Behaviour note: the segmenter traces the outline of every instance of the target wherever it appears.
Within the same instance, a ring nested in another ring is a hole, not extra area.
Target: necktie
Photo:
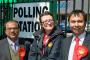
[[[14,45],[14,49],[16,52],[16,42]]]
[[[18,50],[18,46],[16,42],[14,45],[14,51],[17,52]]]
[[[74,51],[73,58],[72,60],[78,60],[77,52],[77,48],[79,45],[79,40],[80,40],[77,36],[75,39],[76,44],[75,45]]]

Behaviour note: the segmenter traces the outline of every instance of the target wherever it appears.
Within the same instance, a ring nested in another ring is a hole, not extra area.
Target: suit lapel
[[[64,41],[65,43],[64,42],[64,46],[63,50],[65,50],[64,55],[65,53],[65,59],[67,60],[68,58],[69,51],[72,39],[72,36],[70,37]]]
[[[6,55],[8,59],[7,60],[10,59],[8,60],[12,60],[11,59],[9,48],[9,45],[7,39],[3,40],[5,41],[4,46],[5,51],[5,55]]]
[[[88,46],[90,44],[89,41],[90,43],[90,38],[88,34],[85,36],[85,38],[83,44],[83,45]]]
[[[86,35],[82,45],[86,46],[88,49],[90,53],[90,47],[89,49],[90,45],[90,36],[87,32]],[[89,55],[84,58],[81,60],[88,60],[89,59]]]

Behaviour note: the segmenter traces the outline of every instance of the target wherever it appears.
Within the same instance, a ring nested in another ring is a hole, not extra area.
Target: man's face
[[[41,24],[45,31],[50,31],[54,28],[54,24],[53,17],[49,15],[46,15],[41,17],[41,21],[42,23]]]
[[[13,40],[17,39],[19,32],[19,28],[17,23],[15,22],[9,22],[6,24],[6,28],[5,32],[7,36],[8,37],[12,40]]]
[[[78,35],[84,32],[85,28],[85,24],[86,26],[85,21],[83,16],[80,12],[79,15],[73,15],[75,14],[71,15],[69,22],[70,22],[70,27],[72,31],[75,35]]]

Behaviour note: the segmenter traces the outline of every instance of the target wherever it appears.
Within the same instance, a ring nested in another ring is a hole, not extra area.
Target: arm
[[[28,56],[29,59],[27,60],[37,60],[38,50],[37,42],[38,41],[34,40],[30,47],[29,58]]]

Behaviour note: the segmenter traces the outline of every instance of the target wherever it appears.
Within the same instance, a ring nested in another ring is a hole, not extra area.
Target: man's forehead
[[[10,21],[12,22],[7,22],[6,25],[9,24],[18,24],[16,22]]]
[[[70,16],[76,16],[74,17],[78,16],[76,17],[83,16],[83,14],[81,13],[77,13],[79,14],[73,14]]]

